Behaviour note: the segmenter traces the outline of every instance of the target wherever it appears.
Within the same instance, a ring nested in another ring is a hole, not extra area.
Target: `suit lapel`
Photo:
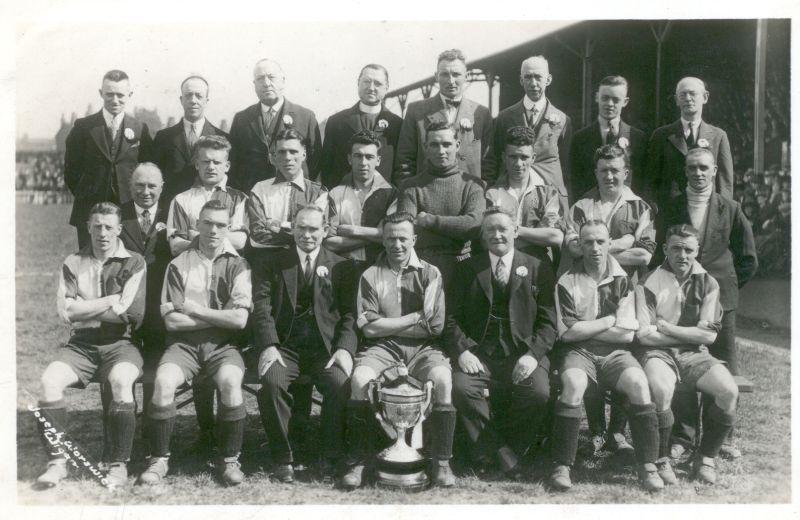
[[[104,119],[100,113],[97,124],[90,129],[90,133],[98,148],[109,161],[114,162],[110,154],[109,144],[106,137],[105,130],[106,128]]]
[[[175,147],[183,156],[187,161],[190,159],[190,155],[183,125],[183,119],[175,127],[175,132],[173,136],[173,143]]]
[[[428,105],[428,114],[426,114],[426,118],[429,123],[436,121],[447,121],[447,117],[444,102],[438,93],[435,98],[429,98]]]
[[[254,133],[262,142],[266,146],[268,146],[267,140],[263,130],[260,103],[253,106],[253,112],[250,123],[251,128]]]
[[[701,252],[698,259],[699,260],[703,258],[711,247],[711,231],[719,228],[719,220],[723,209],[721,205],[719,197],[716,193],[712,192],[709,202],[705,225],[703,232],[703,242],[701,245]],[[688,211],[688,200],[687,202],[687,213]]]
[[[517,269],[521,264],[519,252],[515,252],[511,268],[509,274],[509,302],[514,295],[517,289],[520,285],[523,277],[516,274]]]
[[[144,238],[145,249],[153,249],[155,241],[152,240],[157,232],[157,225],[162,215],[163,210],[159,207],[155,205],[155,212],[152,218],[152,223],[148,232]]]
[[[293,311],[296,306],[297,296],[297,279],[299,260],[296,252],[293,248],[282,255],[283,263],[281,270],[284,281],[289,298]]]
[[[491,304],[493,298],[492,277],[490,257],[488,252],[481,255],[477,269],[477,279],[486,296],[489,303]]]
[[[136,129],[132,128],[129,124],[130,123],[129,118],[125,115],[119,129],[120,134],[118,137],[120,141],[119,148],[117,152],[117,157],[123,156],[131,146],[131,141],[125,137],[126,130],[130,128],[132,132],[136,135]]]
[[[629,125],[622,120],[620,118],[619,133],[619,137],[623,137],[628,140],[629,144],[631,142],[630,131],[630,125]]]
[[[276,115],[277,121],[276,121],[268,141],[270,143],[274,142],[276,135],[285,128],[284,123],[284,114],[291,116],[293,120],[294,120],[296,116],[294,112],[294,105],[284,97],[284,101],[280,111]],[[297,128],[297,122],[293,121],[292,125],[293,127]]]
[[[668,139],[673,145],[677,149],[685,156],[688,152],[688,148],[683,133],[683,129],[680,119],[673,125],[673,131],[668,135]]]
[[[145,243],[139,222],[136,216],[135,208],[132,202],[122,206],[122,224],[123,232],[127,233],[138,247],[140,251],[143,251]]]
[[[540,130],[543,125],[545,121],[549,116],[550,104],[548,99],[546,99],[546,103],[545,108],[534,127],[534,131],[535,139],[538,139]]]
[[[591,133],[592,138],[591,145],[592,150],[596,150],[603,145],[603,139],[602,130],[600,125],[598,121],[593,122],[593,129]]]
[[[698,127],[696,141],[698,141],[701,139],[705,139],[709,141],[712,134],[711,128],[702,119]]]
[[[361,120],[359,111],[357,102],[351,109],[345,120],[348,125],[354,132],[358,132],[362,130]]]

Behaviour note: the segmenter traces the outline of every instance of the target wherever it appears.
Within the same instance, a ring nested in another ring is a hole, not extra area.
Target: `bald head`
[[[680,110],[682,118],[691,121],[699,121],[702,116],[703,105],[708,101],[709,95],[704,82],[700,79],[695,77],[684,77],[678,82],[675,93],[676,103]]]
[[[542,56],[538,55],[527,58],[523,61],[521,65],[521,73],[527,68],[533,68],[542,69],[545,73],[549,74],[549,64],[546,58]]]
[[[275,105],[282,97],[285,84],[285,75],[281,66],[276,62],[270,59],[261,59],[255,65],[253,71],[253,80],[255,91],[261,103],[270,106]]]
[[[142,208],[148,209],[154,206],[158,203],[163,187],[163,180],[161,171],[156,165],[150,162],[139,163],[132,173],[130,181],[132,194],[134,202]]]

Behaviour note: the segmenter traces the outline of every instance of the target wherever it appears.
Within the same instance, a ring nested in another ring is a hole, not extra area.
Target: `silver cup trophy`
[[[429,381],[423,384],[409,375],[407,368],[403,363],[384,372],[379,379],[370,381],[368,388],[368,395],[376,417],[385,431],[395,439],[394,443],[377,455],[376,474],[376,485],[412,491],[424,489],[429,483],[426,471],[427,459],[406,442],[406,432],[419,426],[423,421],[431,403],[433,383]]]

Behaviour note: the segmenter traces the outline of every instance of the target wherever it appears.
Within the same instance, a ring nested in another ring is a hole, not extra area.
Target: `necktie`
[[[146,209],[142,211],[141,218],[141,225],[143,233],[147,234],[149,231],[152,223],[151,220],[149,210]]]
[[[312,272],[310,257],[310,255],[306,255],[305,258],[304,276],[307,284],[311,282]]]
[[[606,137],[606,145],[612,145],[617,143],[617,135],[615,130],[613,126],[609,124],[608,131]]]
[[[118,120],[114,119],[112,119],[111,124],[111,129],[112,141],[116,141],[117,136],[119,131],[119,124]]]
[[[495,273],[495,278],[501,287],[505,287],[508,282],[508,278],[509,274],[507,268],[504,263],[501,257],[496,264]]]
[[[274,118],[274,113],[272,109],[270,109],[263,114],[263,118],[264,128],[263,128],[265,136],[269,135],[269,131],[271,127],[272,121]]]
[[[534,105],[528,112],[527,110],[528,116],[528,126],[530,127],[534,127],[537,119],[538,114],[538,110]]]
[[[190,125],[190,128],[188,137],[187,141],[190,149],[193,149],[195,144],[197,140],[197,136],[194,125]]]
[[[689,135],[687,138],[687,144],[688,144],[690,148],[695,146],[695,138],[693,126],[695,126],[691,122],[688,124],[689,128]]]

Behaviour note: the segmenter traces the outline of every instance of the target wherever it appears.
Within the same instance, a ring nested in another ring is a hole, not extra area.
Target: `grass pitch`
[[[639,490],[631,460],[616,456],[579,459],[573,472],[574,490],[566,494],[549,493],[543,485],[548,466],[544,460],[534,464],[532,475],[525,481],[479,480],[467,468],[458,472],[457,487],[449,490],[434,489],[418,494],[406,494],[369,487],[345,494],[319,478],[312,463],[309,470],[299,473],[296,485],[275,484],[269,480],[270,461],[254,398],[247,396],[248,417],[242,460],[246,478],[245,484],[229,490],[218,485],[205,462],[190,449],[197,430],[191,406],[181,410],[173,439],[173,458],[166,486],[155,490],[133,487],[133,475],[127,488],[110,493],[84,475],[73,476],[56,489],[35,492],[31,485],[46,463],[36,433],[34,419],[25,406],[35,403],[39,377],[58,345],[67,339],[68,328],[57,319],[55,308],[57,270],[63,258],[77,247],[74,229],[68,225],[69,206],[37,206],[22,204],[17,206],[16,268],[17,394],[17,489],[19,504],[105,505],[140,504],[373,504],[648,503],[784,503],[791,500],[790,420],[790,357],[787,334],[767,338],[744,334],[739,351],[744,374],[755,383],[756,393],[742,395],[737,433],[744,458],[733,462],[719,461],[717,485],[710,487],[682,478],[680,484],[654,496]],[[66,398],[70,410],[69,431],[95,458],[100,455],[102,435],[97,384],[86,390],[68,390]],[[317,450],[316,430],[301,439],[301,448],[312,456]],[[141,434],[137,431],[131,475],[141,470]]]

